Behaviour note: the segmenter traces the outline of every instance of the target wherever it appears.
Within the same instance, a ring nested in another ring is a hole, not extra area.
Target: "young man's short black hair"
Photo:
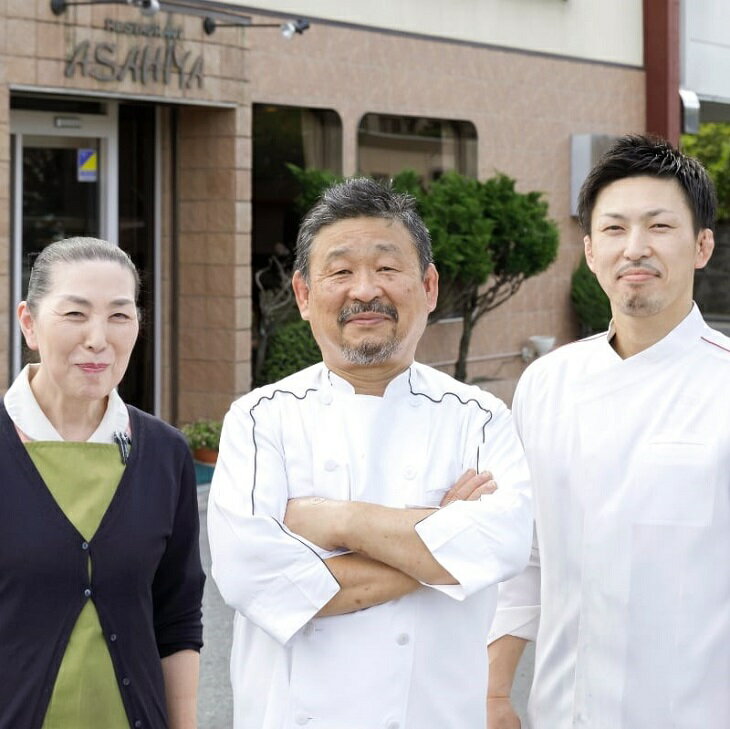
[[[578,216],[581,227],[586,235],[590,235],[592,212],[597,198],[602,189],[615,181],[629,177],[646,176],[676,180],[681,187],[693,216],[695,234],[706,228],[713,228],[717,204],[715,188],[706,170],[698,160],[683,154],[666,141],[658,137],[637,135],[627,135],[618,139],[593,168],[584,182],[579,195]]]

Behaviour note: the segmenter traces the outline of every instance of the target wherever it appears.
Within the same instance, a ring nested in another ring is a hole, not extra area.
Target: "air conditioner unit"
[[[591,169],[618,138],[618,136],[602,134],[574,134],[571,138],[571,183],[570,210],[572,216],[577,216],[578,198],[581,187]]]

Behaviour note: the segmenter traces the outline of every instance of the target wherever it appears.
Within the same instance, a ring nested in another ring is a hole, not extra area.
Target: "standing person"
[[[31,271],[27,299],[18,305],[18,319],[28,347],[38,352],[41,363],[26,366],[0,402],[0,729],[194,729],[199,653],[202,644],[201,603],[204,578],[199,557],[197,499],[193,463],[183,437],[170,426],[122,402],[115,389],[123,376],[140,327],[136,305],[140,277],[127,255],[116,246],[93,238],[73,238],[50,244],[38,256]]]
[[[293,287],[302,317],[309,321],[325,361],[236,400],[226,417],[208,511],[214,576],[226,601],[236,609],[232,663],[235,729],[462,729],[485,725],[486,636],[496,604],[496,584],[524,567],[529,553],[531,513],[525,464],[506,406],[491,395],[414,361],[415,351],[437,299],[437,273],[431,261],[430,237],[409,198],[370,180],[354,179],[330,188],[309,213],[299,232]]]
[[[514,402],[515,421],[529,461],[536,503],[536,528],[539,556],[526,572],[500,588],[500,605],[490,645],[490,729],[520,727],[507,698],[524,639],[537,639],[535,673],[528,711],[531,729],[605,729],[729,727],[730,717],[730,339],[707,326],[692,299],[694,271],[705,266],[713,253],[714,189],[703,166],[660,140],[630,135],[620,139],[589,174],[579,198],[586,259],[610,300],[613,318],[608,332],[564,347],[535,362],[520,380]]]

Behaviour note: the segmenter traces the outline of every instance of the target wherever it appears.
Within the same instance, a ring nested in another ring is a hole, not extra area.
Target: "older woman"
[[[118,247],[97,239],[75,238],[51,244],[35,259],[26,299],[18,307],[18,318],[28,347],[39,352],[40,364],[26,366],[0,403],[0,729],[184,729],[195,726],[198,655],[202,643],[201,602],[204,579],[198,549],[198,516],[193,463],[183,437],[172,427],[124,403],[115,390],[125,372],[139,329],[136,302],[140,279],[132,262]]]

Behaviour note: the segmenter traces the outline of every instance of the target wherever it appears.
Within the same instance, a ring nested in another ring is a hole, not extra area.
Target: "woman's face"
[[[34,389],[41,388],[44,396],[86,401],[103,399],[117,386],[124,374],[138,334],[139,324],[135,300],[135,281],[131,272],[116,262],[92,260],[79,263],[57,263],[51,271],[50,290],[38,303],[36,313],[32,315],[25,301],[18,306],[18,314],[22,330],[28,347],[39,352],[41,365],[34,378]]]

